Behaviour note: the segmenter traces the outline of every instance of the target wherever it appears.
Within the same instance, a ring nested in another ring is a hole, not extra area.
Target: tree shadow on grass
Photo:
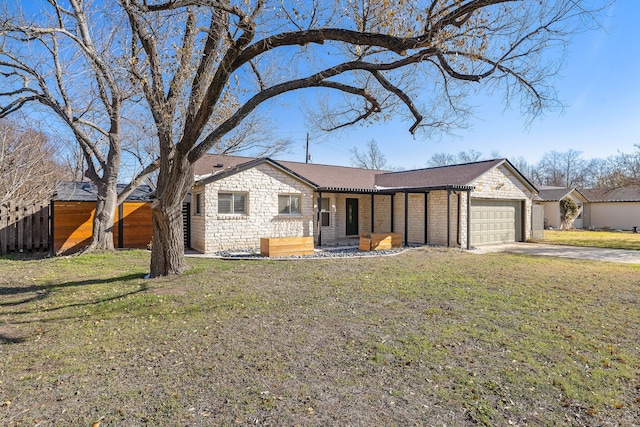
[[[146,275],[139,273],[134,273],[126,275],[109,278],[105,278],[82,280],[58,283],[52,283],[43,285],[21,286],[4,286],[0,287],[0,296],[7,295],[14,295],[26,293],[46,294],[50,293],[53,289],[80,286],[102,285],[117,282],[124,282],[137,279],[142,279]],[[40,299],[43,297],[38,295],[31,299]],[[0,306],[4,305],[2,302]]]
[[[0,288],[0,297],[8,295],[20,295],[30,293],[36,294],[21,299],[5,302],[0,302],[0,308],[5,307],[15,307],[39,300],[43,300],[51,296],[56,289],[72,287],[78,287],[96,285],[101,285],[118,282],[125,282],[143,278],[144,274],[129,274],[111,278],[73,281],[53,284],[18,287],[4,287]],[[79,302],[44,308],[39,308],[35,307],[29,310],[0,311],[0,318],[5,317],[11,320],[7,323],[16,324],[22,324],[34,322],[44,322],[62,320],[61,318],[50,319],[34,318],[28,320],[20,321],[15,319],[16,316],[27,316],[37,314],[56,312],[68,308],[74,308],[86,306],[91,306],[115,300],[139,293],[148,291],[149,287],[147,283],[138,284],[138,288],[127,292],[124,292],[102,298],[85,300]],[[0,343],[7,343],[7,341],[0,334]],[[83,317],[76,314],[68,318],[74,318]]]
[[[0,344],[17,344],[22,343],[26,341],[26,337],[15,337],[7,335],[1,334],[0,335]]]

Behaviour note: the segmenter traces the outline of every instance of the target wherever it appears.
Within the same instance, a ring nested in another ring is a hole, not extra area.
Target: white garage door
[[[471,245],[477,245],[519,241],[521,234],[520,230],[521,216],[520,210],[521,202],[513,201],[491,201],[475,199],[471,201]]]

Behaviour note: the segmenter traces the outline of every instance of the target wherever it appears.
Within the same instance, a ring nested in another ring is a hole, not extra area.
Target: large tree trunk
[[[161,165],[156,194],[156,199],[152,204],[153,230],[153,237],[150,270],[150,277],[156,277],[181,274],[187,268],[184,256],[184,234],[183,229],[182,206],[184,198],[190,189],[193,182],[193,167],[186,158],[175,158],[169,166]]]
[[[90,243],[82,252],[89,252],[97,249],[108,250],[114,250],[113,230],[117,203],[117,192],[116,181],[108,183],[102,182],[97,184],[98,190],[97,199],[92,226],[92,235]]]
[[[119,172],[121,154],[120,141],[120,137],[118,129],[118,120],[113,120],[109,135],[110,147],[106,161],[103,165],[103,173],[101,178],[97,174],[95,168],[91,167],[85,174],[96,184],[98,192],[93,222],[91,242],[84,252],[87,252],[98,249],[107,250],[114,250],[113,233],[113,229],[118,197],[117,187]]]

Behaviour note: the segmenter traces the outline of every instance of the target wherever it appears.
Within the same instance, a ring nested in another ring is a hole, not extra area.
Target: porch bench
[[[261,256],[270,257],[296,256],[311,255],[314,253],[314,240],[313,236],[309,236],[305,237],[290,237],[268,238],[260,238],[260,252]]]
[[[402,233],[364,233],[360,235],[359,244],[359,249],[368,251],[373,250],[382,250],[402,247]]]

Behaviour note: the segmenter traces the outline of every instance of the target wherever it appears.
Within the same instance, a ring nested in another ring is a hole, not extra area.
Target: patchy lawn
[[[215,425],[536,425],[635,425],[640,417],[640,271],[636,266],[502,254],[479,255],[455,250],[417,249],[393,257],[299,261],[233,261],[189,259],[190,271],[183,276],[144,281],[149,254],[139,251],[31,261],[0,260],[0,421],[6,426],[99,425],[103,426],[176,425],[204,426]]]
[[[595,247],[619,249],[640,250],[640,233],[605,231],[575,230],[544,230],[544,243],[564,245]]]

